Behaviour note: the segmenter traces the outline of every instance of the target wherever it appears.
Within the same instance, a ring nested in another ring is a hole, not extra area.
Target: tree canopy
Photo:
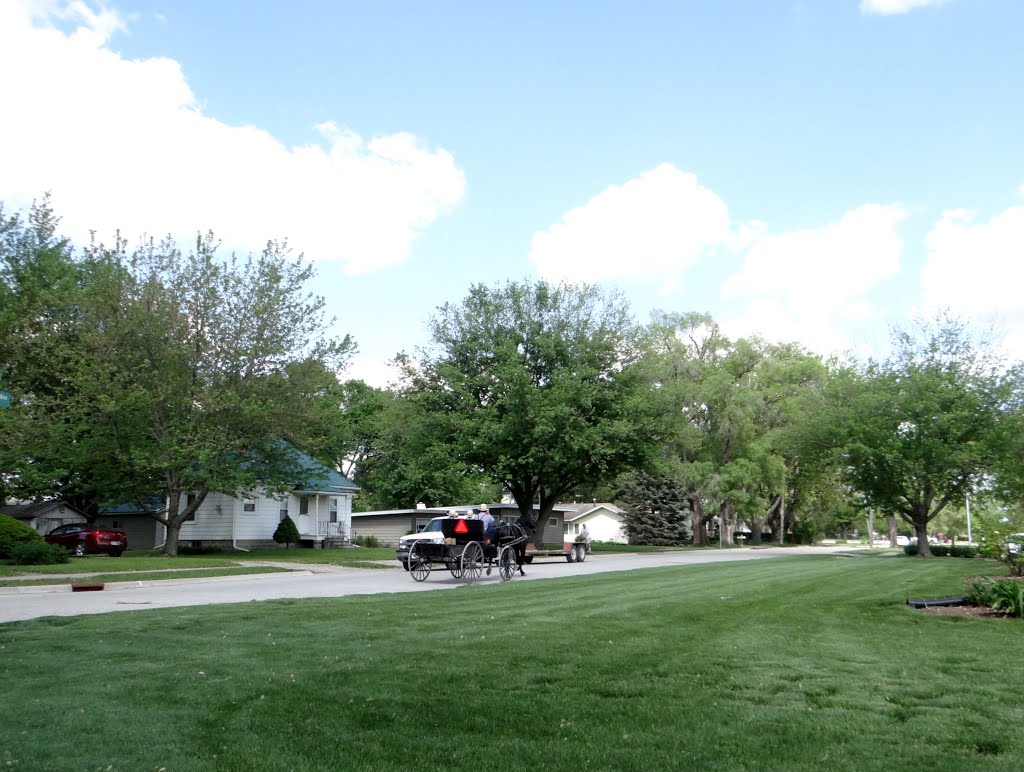
[[[834,435],[841,463],[850,486],[862,497],[863,504],[885,514],[895,514],[912,526],[917,534],[920,554],[929,555],[927,525],[950,504],[961,505],[972,486],[985,479],[994,480],[1000,467],[999,460],[1012,452],[1014,438],[1011,429],[1019,414],[1019,373],[1008,366],[990,341],[964,321],[945,313],[931,320],[919,320],[915,326],[894,331],[893,354],[883,361],[868,360],[838,373],[831,398]]]
[[[285,243],[271,241],[259,256],[222,256],[212,232],[198,237],[191,251],[183,252],[172,240],[146,241],[131,252],[119,236],[111,246],[93,243],[79,256],[56,233],[57,221],[45,200],[32,209],[27,226],[16,217],[5,220],[1,273],[6,301],[3,316],[5,380],[15,402],[0,418],[5,435],[16,439],[0,457],[9,485],[22,496],[78,494],[91,500],[85,511],[95,513],[99,503],[134,501],[143,509],[161,492],[166,505],[150,511],[167,528],[166,551],[175,554],[179,527],[213,490],[236,495],[259,486],[282,491],[298,482],[301,470],[283,440],[308,448],[322,447],[330,428],[322,424],[339,411],[336,372],[352,350],[351,340],[328,337],[322,299],[305,291],[313,269],[291,255]],[[188,506],[180,506],[184,491],[197,494]]]
[[[543,281],[523,281],[492,288],[476,284],[462,303],[441,306],[430,325],[432,347],[422,352],[420,363],[411,367],[409,388],[435,418],[433,436],[466,465],[484,471],[511,493],[523,514],[539,504],[542,521],[560,498],[579,485],[612,479],[623,470],[640,463],[651,450],[655,427],[649,411],[649,392],[638,365],[637,329],[621,296],[586,285],[553,285]]]

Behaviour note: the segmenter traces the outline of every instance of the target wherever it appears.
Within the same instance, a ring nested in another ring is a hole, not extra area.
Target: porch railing
[[[344,523],[340,522],[330,522],[318,521],[318,535],[327,538],[343,540],[347,538],[347,534]]]

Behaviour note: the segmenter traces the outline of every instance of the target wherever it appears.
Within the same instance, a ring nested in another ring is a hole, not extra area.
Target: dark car
[[[113,529],[86,523],[74,523],[60,526],[44,536],[46,543],[61,545],[74,555],[81,556],[92,553],[104,553],[118,558],[128,546],[127,532],[120,529]]]

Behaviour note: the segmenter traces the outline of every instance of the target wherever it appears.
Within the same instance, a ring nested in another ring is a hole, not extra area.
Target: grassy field
[[[958,594],[962,577],[999,570],[982,561],[866,556],[812,557],[648,570],[556,580],[474,586],[451,591],[322,600],[283,601],[47,619],[0,625],[0,701],[7,717],[0,725],[0,763],[19,770],[530,770],[535,769],[1020,770],[1024,756],[1024,701],[1020,693],[1024,620],[937,618],[907,608],[905,598]]]

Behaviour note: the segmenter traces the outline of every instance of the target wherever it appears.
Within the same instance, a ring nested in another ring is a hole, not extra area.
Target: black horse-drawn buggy
[[[496,523],[493,531],[484,533],[484,521],[469,519],[449,518],[442,521],[443,543],[432,542],[426,539],[413,541],[409,546],[408,554],[401,558],[415,581],[425,581],[435,564],[444,566],[454,578],[474,583],[484,574],[490,575],[493,568],[497,567],[500,578],[504,581],[509,581],[524,562],[526,544],[530,533],[517,523]]]

